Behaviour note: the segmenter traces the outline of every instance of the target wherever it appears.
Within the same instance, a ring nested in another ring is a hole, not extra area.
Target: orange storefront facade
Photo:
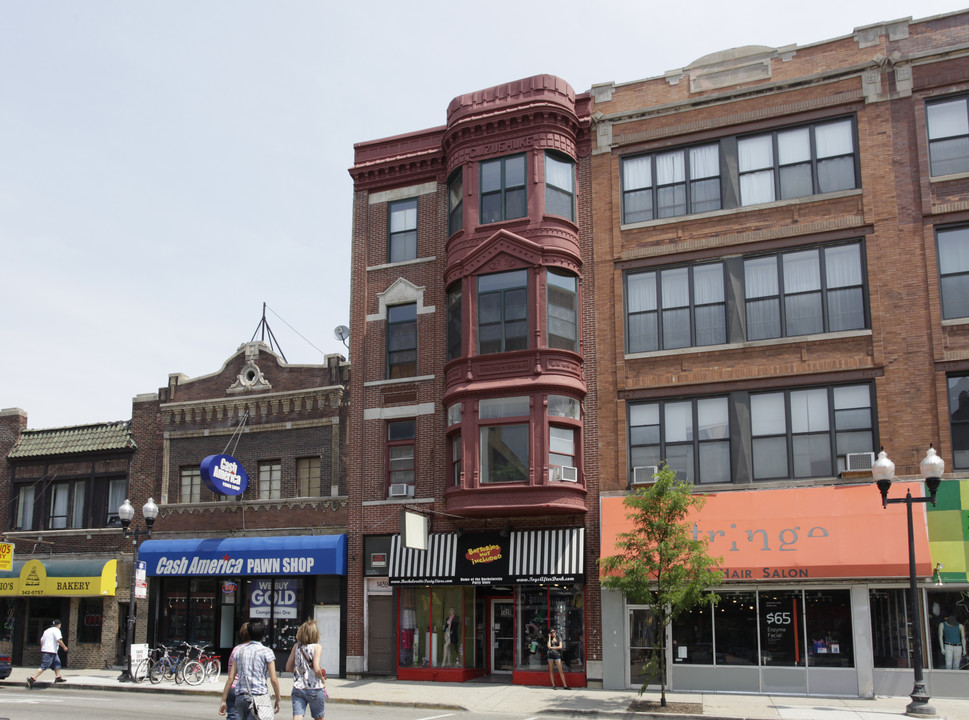
[[[840,695],[907,694],[913,682],[907,629],[908,545],[904,505],[882,506],[872,484],[855,485],[725,492],[707,495],[704,507],[691,518],[694,535],[710,540],[710,555],[722,557],[725,576],[718,605],[699,608],[675,621],[667,636],[670,687],[675,690]],[[635,687],[642,683],[641,667],[658,633],[650,608],[627,604],[618,593],[603,591],[604,686],[614,688]],[[925,657],[931,656],[937,614],[946,615],[951,593],[933,599],[932,570],[925,505],[916,505],[913,518],[917,574],[923,587],[920,591]],[[617,534],[631,529],[622,495],[601,497],[602,556],[614,554]],[[960,675],[943,672],[928,675],[935,695],[964,696]],[[923,495],[922,482],[899,483],[892,493]]]

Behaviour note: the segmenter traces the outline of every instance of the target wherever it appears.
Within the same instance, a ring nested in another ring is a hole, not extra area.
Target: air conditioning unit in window
[[[577,468],[570,466],[554,466],[550,468],[550,479],[560,481],[577,482],[578,476]]]
[[[390,485],[389,492],[389,497],[413,497],[413,486],[406,483],[395,483]]]
[[[658,471],[658,466],[638,466],[633,468],[633,485],[646,484],[653,482],[653,477]]]
[[[860,453],[848,453],[846,457],[846,471],[870,471],[875,461],[875,454],[872,452],[862,452]]]

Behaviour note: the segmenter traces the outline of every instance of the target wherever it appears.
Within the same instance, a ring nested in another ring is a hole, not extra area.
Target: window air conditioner
[[[633,485],[650,483],[653,481],[653,477],[658,471],[658,466],[638,466],[633,468]]]
[[[412,486],[406,483],[395,483],[390,485],[389,492],[389,497],[412,497]]]
[[[860,453],[848,453],[846,457],[846,471],[871,471],[876,455],[872,452],[862,452]]]
[[[560,466],[558,470],[559,479],[564,481],[573,482],[577,482],[578,476],[577,468],[570,466]]]

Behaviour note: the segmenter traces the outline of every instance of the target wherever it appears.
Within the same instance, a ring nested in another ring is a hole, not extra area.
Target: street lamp
[[[152,527],[159,512],[158,507],[150,497],[142,508],[146,529],[135,528],[128,529],[135,514],[135,510],[127,498],[118,509],[118,513],[123,529],[123,538],[132,537],[133,552],[126,638],[126,648],[127,667],[117,679],[121,682],[134,682],[131,664],[131,647],[136,622],[135,611],[136,604],[135,597],[136,573],[138,565],[138,550],[140,537],[151,537]]]
[[[909,489],[905,498],[888,499],[888,495],[895,469],[895,465],[882,449],[872,468],[872,473],[882,497],[883,509],[889,504],[905,503],[907,510],[909,562],[909,620],[913,644],[914,686],[910,696],[912,701],[906,708],[906,715],[925,716],[935,716],[934,708],[929,703],[930,698],[926,690],[923,674],[922,638],[916,577],[916,566],[912,503],[929,503],[936,504],[936,495],[944,469],[944,462],[930,445],[925,457],[920,464],[920,470],[930,494],[928,497],[913,498]]]

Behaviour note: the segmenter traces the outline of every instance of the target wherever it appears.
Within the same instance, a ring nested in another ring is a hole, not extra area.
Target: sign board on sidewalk
[[[137,644],[133,643],[131,646],[131,666],[133,671],[140,662],[148,656],[149,652],[149,646],[147,643],[143,644]]]

